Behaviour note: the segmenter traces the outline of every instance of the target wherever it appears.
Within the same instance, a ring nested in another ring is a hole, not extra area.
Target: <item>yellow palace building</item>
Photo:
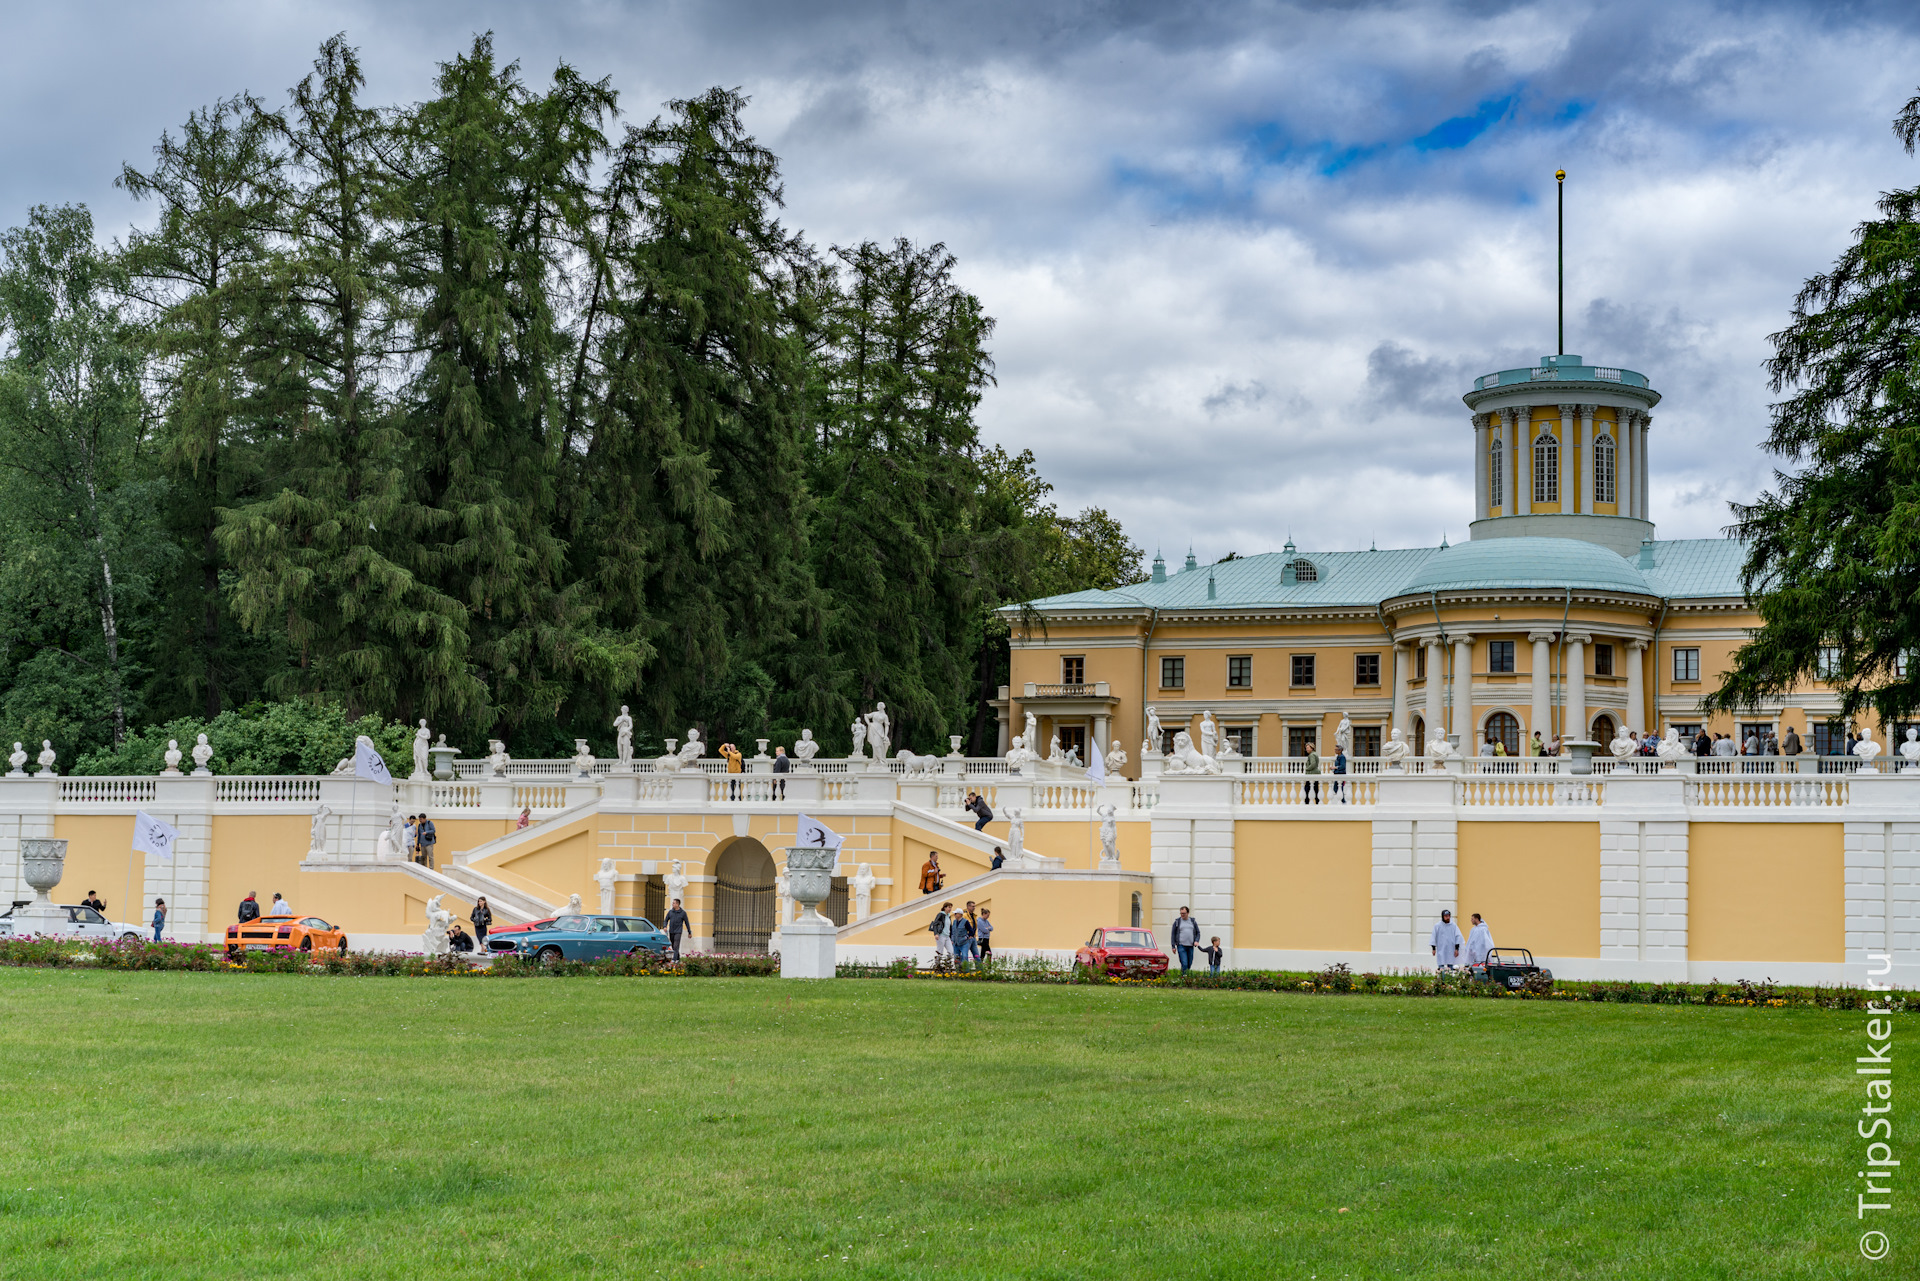
[[[1692,736],[1703,728],[1745,739],[1796,731],[1811,752],[1840,752],[1845,738],[1836,693],[1816,683],[1742,718],[1703,718],[1697,708],[1758,618],[1741,591],[1742,544],[1727,539],[1658,541],[1649,509],[1651,413],[1661,398],[1643,374],[1560,355],[1479,377],[1463,398],[1471,417],[1476,507],[1465,544],[1398,550],[1326,551],[1294,548],[1202,566],[1192,558],[1171,574],[1157,557],[1150,580],[1117,590],[1062,594],[1005,613],[1015,629],[1002,750],[1032,716],[1043,756],[1055,738],[1087,760],[1087,739],[1121,743],[1140,768],[1139,744],[1165,752],[1180,727],[1195,735],[1206,712],[1242,757],[1302,757],[1311,743],[1329,755],[1337,723],[1351,719],[1353,756],[1376,758],[1396,728],[1418,754],[1439,734],[1469,757],[1492,738],[1510,755],[1524,754],[1532,736],[1609,743],[1621,729]],[[1145,744],[1149,707],[1158,715],[1162,741]]]

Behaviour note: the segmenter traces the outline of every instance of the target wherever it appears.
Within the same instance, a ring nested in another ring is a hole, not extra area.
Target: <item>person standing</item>
[[[434,822],[424,813],[419,815],[418,838],[423,864],[430,869],[435,867],[435,846],[437,842],[437,832]]]
[[[100,912],[104,915],[106,911],[106,905],[95,890],[89,890],[81,902],[81,906],[88,907]]]
[[[1208,961],[1210,977],[1219,977],[1223,954],[1223,949],[1219,936],[1212,936],[1209,946],[1201,951]]]
[[[1332,791],[1338,803],[1346,804],[1345,777],[1348,771],[1348,760],[1344,746],[1336,744],[1336,752],[1333,762],[1333,776]]]
[[[1443,910],[1439,922],[1434,926],[1431,937],[1431,949],[1437,969],[1443,973],[1457,968],[1464,942],[1460,930],[1453,922],[1450,910]]]
[[[284,899],[282,895],[276,892],[269,911],[271,916],[293,916],[293,910],[288,902]]]
[[[920,890],[923,895],[928,895],[944,888],[944,874],[939,866],[937,851],[930,851],[927,860],[920,872]]]
[[[719,753],[726,761],[726,771],[728,775],[728,791],[729,799],[739,799],[741,776],[743,768],[741,751],[734,744],[728,742],[720,745]]]
[[[676,963],[681,959],[681,938],[684,933],[690,935],[691,929],[690,920],[682,905],[681,900],[676,898],[666,915],[664,923],[668,937],[671,956]]]
[[[990,917],[990,909],[981,907],[976,925],[976,937],[979,958],[983,966],[991,961],[992,953],[991,937],[993,926]]]
[[[1803,745],[1795,729],[1789,726],[1784,740],[1782,744],[1782,755],[1795,758],[1803,752]]]
[[[1306,780],[1303,786],[1304,803],[1313,804],[1319,802],[1319,784],[1318,777],[1321,772],[1321,763],[1316,743],[1310,741],[1306,745],[1306,762],[1304,772]],[[1198,942],[1197,933],[1194,942]]]
[[[778,746],[771,767],[771,772],[775,777],[772,784],[773,790],[773,799],[784,800],[786,776],[791,770],[791,761],[784,746]]]
[[[153,942],[157,943],[162,941],[162,931],[167,915],[167,908],[164,898],[156,898],[152,918]]]
[[[408,860],[417,864],[421,861],[419,851],[417,816],[406,815],[402,830],[402,836],[404,855]]]
[[[949,920],[949,933],[951,941],[951,949],[956,966],[962,969],[970,968],[975,938],[975,929],[972,921],[964,911],[952,913]]]
[[[243,924],[257,919],[261,914],[261,909],[257,899],[257,892],[249,892],[239,905],[237,916],[238,921]]]
[[[528,828],[530,822],[530,807],[523,807],[518,817],[516,825],[516,830]]]
[[[1469,967],[1485,965],[1493,946],[1490,930],[1478,912],[1471,915],[1472,925],[1466,945],[1466,960]]]
[[[1183,974],[1190,970],[1196,945],[1200,938],[1200,928],[1196,920],[1192,918],[1188,906],[1181,906],[1178,911],[1178,917],[1172,922],[1171,940],[1176,950]]]
[[[998,870],[1003,867],[1005,860],[1005,856],[1002,847],[995,845],[993,855],[991,861],[991,870]]]
[[[930,923],[928,931],[934,935],[935,958],[934,963],[935,970],[945,968],[942,961],[951,962],[953,951],[953,944],[950,936],[952,903],[950,901],[943,904]]]
[[[470,919],[474,927],[477,950],[485,951],[486,939],[491,923],[491,909],[485,896],[479,896],[470,912]]]
[[[1527,754],[1531,757],[1538,758],[1544,756],[1546,751],[1540,730],[1534,730],[1527,744]]]

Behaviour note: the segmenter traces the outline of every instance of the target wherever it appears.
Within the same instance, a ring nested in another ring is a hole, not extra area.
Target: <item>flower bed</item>
[[[645,956],[623,956],[590,962],[564,961],[548,965],[510,955],[493,957],[491,964],[477,965],[459,955],[429,956],[423,954],[363,952],[315,953],[285,948],[244,952],[229,960],[223,945],[113,941],[96,944],[65,938],[38,936],[30,938],[0,938],[0,966],[83,969],[266,973],[357,976],[546,977],[635,976],[686,977],[777,977],[780,962],[778,955],[688,954],[677,964]]]

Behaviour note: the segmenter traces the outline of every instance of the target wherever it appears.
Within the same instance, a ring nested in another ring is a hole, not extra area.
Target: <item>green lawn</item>
[[[1913,1231],[1878,1265],[1859,1258],[1853,1207],[1861,1014],[855,980],[809,985],[750,979],[403,979],[76,972],[0,970],[0,1275],[8,1277],[677,1277],[1546,1278],[1775,1278],[1909,1275]]]

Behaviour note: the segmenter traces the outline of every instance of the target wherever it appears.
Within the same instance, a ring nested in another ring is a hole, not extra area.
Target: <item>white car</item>
[[[57,905],[68,917],[65,928],[59,931],[62,935],[99,941],[127,940],[139,941],[151,935],[140,926],[132,923],[111,921],[96,909],[84,905]],[[20,904],[0,915],[0,935],[11,935],[13,931],[13,917]]]

